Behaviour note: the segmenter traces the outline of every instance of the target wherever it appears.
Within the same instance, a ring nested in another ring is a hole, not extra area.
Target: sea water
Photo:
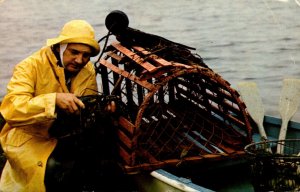
[[[129,16],[129,26],[146,32],[162,36],[168,39],[196,48],[194,52],[200,55],[206,64],[231,84],[233,88],[237,88],[237,83],[243,81],[255,81],[259,87],[267,115],[279,116],[278,105],[283,78],[291,77],[300,78],[300,5],[299,0],[178,0],[153,0],[149,1],[141,0],[126,1],[122,0],[89,0],[85,1],[79,0],[64,0],[60,1],[46,0],[28,0],[24,1],[16,0],[0,0],[0,100],[4,97],[6,90],[6,85],[11,77],[14,66],[23,59],[45,45],[46,39],[56,37],[63,24],[72,19],[85,19],[94,26],[98,40],[108,33],[104,23],[106,15],[113,10],[122,10]],[[293,119],[300,120],[300,115],[298,111]]]

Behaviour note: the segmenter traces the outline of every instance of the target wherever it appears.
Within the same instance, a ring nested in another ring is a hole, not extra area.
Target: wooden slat
[[[119,119],[118,123],[124,128],[132,135],[134,134],[135,126],[125,118],[121,116]]]
[[[101,58],[100,63],[103,65],[115,72],[123,76],[128,79],[129,79],[146,88],[149,90],[151,90],[155,88],[155,86],[154,85],[150,83],[145,80],[140,80],[140,78],[123,70],[108,62],[107,60],[102,59]]]
[[[172,166],[178,166],[182,162],[186,163],[185,164],[189,163],[191,165],[199,165],[200,162],[209,162],[207,161],[216,162],[230,159],[232,160],[244,158],[246,157],[246,155],[244,151],[237,151],[234,153],[229,155],[227,154],[209,154],[201,156],[188,157],[181,159],[170,159],[162,161],[156,162],[158,163],[147,163],[139,164],[134,166],[126,165],[122,166],[127,174],[135,174],[141,171],[142,170],[146,170],[150,171],[158,169],[163,168],[167,165],[171,167]]]
[[[163,67],[171,66],[176,67],[189,68],[193,68],[193,66],[191,66],[184,64],[176,62],[170,62],[154,54],[153,54],[150,52],[141,47],[137,46],[133,46],[133,49],[141,53],[147,57],[148,58],[153,60],[154,61],[159,65]]]
[[[128,139],[128,137],[125,133],[120,130],[119,131],[118,129],[117,134],[121,142],[125,145],[127,145],[125,146],[132,150],[132,143],[130,139],[129,137]]]
[[[219,110],[221,109],[217,106],[216,105],[218,104],[212,105],[212,103],[211,101],[209,106],[205,105],[206,104],[201,102],[203,101],[199,100],[196,100],[197,103],[203,105],[201,106],[205,106],[207,108],[209,107],[210,110],[222,117],[226,117],[232,120],[230,121],[233,122],[239,127],[245,127],[245,123],[243,121],[232,115],[231,114],[223,113],[224,112]],[[177,93],[179,93],[178,96],[180,96],[179,94],[180,94],[188,96],[187,92],[184,89],[178,88],[175,89],[179,92]],[[231,106],[227,103],[228,105],[227,107]],[[205,95],[206,97],[210,95]],[[181,98],[184,99],[184,97]]]
[[[137,46],[133,46],[133,49],[140,52],[141,53],[149,58],[157,62],[157,64],[161,65],[162,66],[172,66],[172,64],[164,59],[157,56],[158,55],[153,54],[150,52],[141,47]]]
[[[117,42],[113,43],[112,42],[112,47],[113,46],[118,50],[128,57],[132,60],[134,61],[145,69],[150,72],[155,72],[158,68],[153,65],[150,63],[146,61],[138,55],[135,53],[131,51],[125,47],[124,47],[119,43],[115,43]]]
[[[115,53],[111,51],[106,54],[119,62],[124,58],[122,57],[119,55],[118,55]]]
[[[130,154],[123,148],[120,146],[119,147],[119,154],[123,160],[124,160],[127,165],[132,165],[132,158]]]
[[[205,91],[205,95],[202,96],[206,98],[210,101],[213,101],[218,104],[220,104],[220,98],[222,98],[223,99],[221,104],[225,107],[226,107],[226,109],[231,111],[235,113],[239,113],[240,111],[240,110],[237,105],[238,104],[231,103],[227,100],[225,100],[224,94],[222,94],[223,92],[214,93],[207,91],[207,88]],[[191,92],[181,88],[178,85],[177,91],[178,89],[178,92],[190,99],[194,100],[197,103],[203,102],[201,102],[201,98],[194,96],[196,95],[191,94]],[[216,95],[217,94],[219,95]]]

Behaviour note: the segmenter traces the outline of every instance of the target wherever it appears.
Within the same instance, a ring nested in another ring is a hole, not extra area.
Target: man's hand
[[[85,108],[85,107],[84,103],[73,94],[71,93],[57,93],[56,96],[56,105],[61,109],[67,113],[72,114],[79,114],[79,109],[81,108]]]

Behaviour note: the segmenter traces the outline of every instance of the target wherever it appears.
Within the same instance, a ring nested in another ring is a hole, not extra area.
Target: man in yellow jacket
[[[48,132],[57,117],[57,110],[59,109],[71,114],[77,114],[84,105],[78,96],[97,94],[96,74],[93,65],[90,61],[90,57],[95,56],[99,53],[100,49],[99,45],[95,38],[94,30],[90,24],[83,20],[72,20],[64,25],[58,37],[47,40],[47,45],[29,57],[22,61],[15,67],[13,75],[7,87],[7,94],[4,98],[0,108],[0,112],[6,121],[6,123],[2,129],[0,135],[1,145],[7,157],[7,161],[1,175],[0,186],[0,191],[7,192],[38,192],[47,191],[44,182],[48,159],[57,144],[57,139],[50,136]]]

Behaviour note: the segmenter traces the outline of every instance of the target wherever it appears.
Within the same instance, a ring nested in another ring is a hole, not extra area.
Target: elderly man
[[[4,98],[1,105],[0,111],[6,122],[0,134],[1,145],[7,157],[7,161],[1,175],[0,186],[0,191],[9,192],[14,191],[23,192],[50,191],[45,183],[45,174],[49,166],[49,157],[59,142],[57,138],[49,136],[49,131],[57,117],[57,110],[62,110],[69,114],[78,114],[80,109],[85,107],[84,104],[78,97],[97,93],[96,75],[93,65],[90,61],[90,57],[95,56],[99,53],[100,49],[98,42],[95,39],[94,29],[90,24],[83,20],[72,20],[64,25],[58,37],[47,40],[47,45],[15,66],[13,75],[7,87],[7,94]]]

